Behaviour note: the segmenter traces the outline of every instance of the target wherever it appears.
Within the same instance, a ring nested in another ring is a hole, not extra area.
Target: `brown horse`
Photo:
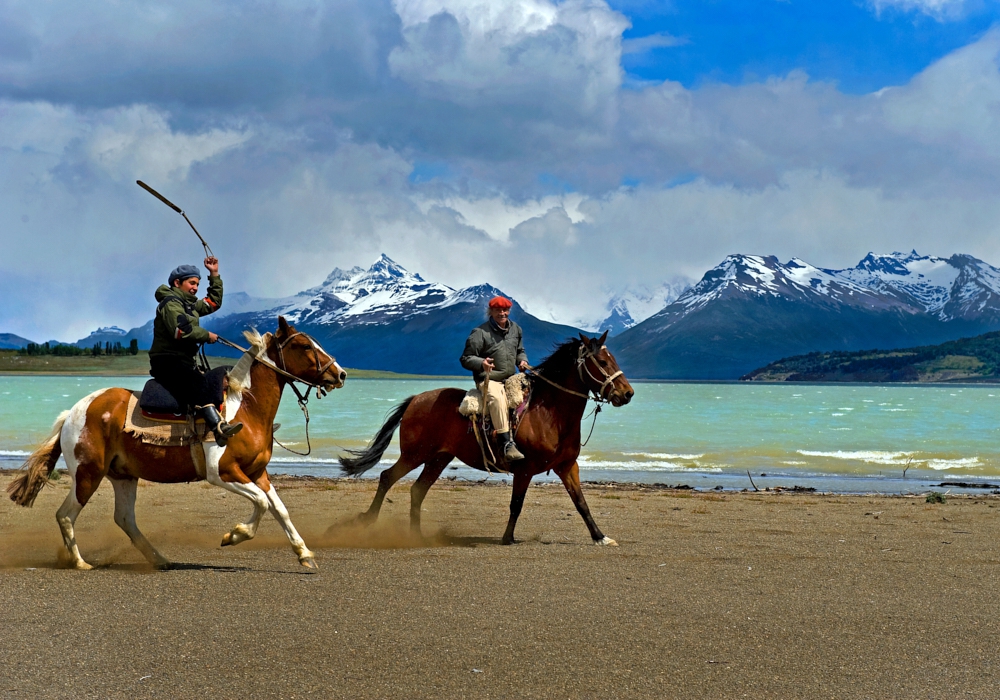
[[[533,381],[531,401],[517,431],[517,444],[526,457],[509,465],[514,478],[508,525],[502,539],[503,544],[514,544],[514,530],[532,476],[551,469],[559,476],[597,544],[613,545],[617,544],[601,532],[591,515],[580,485],[578,459],[581,446],[581,421],[590,392],[617,407],[627,404],[635,393],[604,344],[606,333],[597,339],[580,336],[561,345],[533,371],[541,378]],[[374,522],[387,492],[403,476],[423,464],[423,470],[411,488],[410,520],[412,528],[419,532],[421,505],[428,490],[455,457],[473,468],[485,470],[481,449],[470,429],[469,419],[459,415],[458,408],[466,392],[460,389],[444,388],[409,397],[396,407],[367,448],[340,458],[343,473],[356,476],[377,464],[399,425],[401,457],[393,466],[382,472],[375,497],[368,511],[359,517],[364,522]]]
[[[147,444],[123,430],[131,391],[119,388],[101,389],[82,399],[57,419],[49,439],[26,460],[26,472],[8,487],[13,502],[30,507],[62,453],[65,457],[71,479],[70,491],[56,515],[73,568],[92,569],[79,553],[74,530],[75,520],[105,477],[112,483],[115,495],[115,520],[136,547],[154,565],[165,569],[171,563],[152,546],[136,526],[134,508],[138,478],[162,484],[205,480],[251,500],[254,510],[248,522],[236,525],[221,541],[225,547],[254,537],[263,514],[269,510],[281,524],[302,565],[315,569],[314,558],[291,522],[286,509],[269,480],[266,468],[272,453],[273,423],[288,374],[322,392],[343,386],[347,374],[312,338],[297,331],[280,316],[276,334],[245,333],[251,347],[230,373],[230,390],[225,405],[227,419],[244,423],[244,429],[229,440],[225,448],[212,443],[196,443],[190,446],[169,447]]]

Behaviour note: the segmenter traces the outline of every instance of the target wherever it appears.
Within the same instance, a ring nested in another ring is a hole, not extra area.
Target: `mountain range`
[[[872,348],[890,349],[934,344],[1000,329],[1000,270],[968,255],[922,256],[915,253],[869,254],[854,267],[841,270],[819,268],[795,258],[783,264],[775,256],[731,255],[689,288],[673,282],[652,290],[637,288],[608,300],[603,322],[587,331],[612,329],[609,345],[629,377],[656,379],[735,379],[780,358],[817,351],[851,351]],[[271,330],[279,313],[324,344],[344,366],[426,374],[463,374],[458,359],[469,330],[484,320],[487,299],[502,292],[488,283],[461,289],[426,280],[383,255],[368,268],[334,269],[322,284],[281,299],[261,299],[242,293],[227,293],[222,310],[204,319],[205,327],[236,341],[247,326]],[[579,328],[534,317],[515,300],[512,316],[524,329],[527,352],[534,363],[543,358],[555,344],[578,333]],[[76,343],[81,346],[135,339],[146,349],[153,338],[151,321],[128,331],[114,326],[99,329]]]
[[[665,308],[616,337],[609,344],[631,376],[670,379],[734,379],[779,358],[816,351],[887,349],[939,343],[1000,328],[1000,270],[968,255],[954,255],[947,259],[914,253],[869,254],[855,267],[842,270],[820,269],[796,258],[782,264],[775,256],[731,255]]]

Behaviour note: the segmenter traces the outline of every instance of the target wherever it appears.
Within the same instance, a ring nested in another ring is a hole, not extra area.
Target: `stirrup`
[[[218,445],[222,447],[226,446],[229,438],[233,436],[242,430],[243,424],[238,422],[231,424],[225,421],[221,421],[213,431]]]

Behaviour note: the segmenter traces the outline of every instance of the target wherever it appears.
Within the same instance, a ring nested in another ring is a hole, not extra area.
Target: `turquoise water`
[[[599,417],[591,442],[583,449],[580,465],[583,479],[685,484],[700,488],[750,488],[749,471],[758,488],[800,485],[841,492],[920,491],[946,480],[1000,482],[1000,387],[936,386],[702,384],[635,383],[635,401],[621,409],[606,407]],[[305,459],[276,449],[270,471],[322,475],[337,475],[335,460],[340,448],[362,446],[373,435],[392,406],[409,395],[447,384],[437,380],[348,380],[347,385],[324,399],[310,401],[313,454]],[[95,389],[114,385],[140,389],[145,378],[4,377],[0,377],[0,462],[12,468],[44,437],[57,414]],[[277,436],[298,450],[304,447],[302,419],[292,395],[287,391],[277,418],[283,425]],[[461,468],[449,473],[462,478],[483,478],[483,473]],[[396,442],[384,456],[387,465],[399,454]]]

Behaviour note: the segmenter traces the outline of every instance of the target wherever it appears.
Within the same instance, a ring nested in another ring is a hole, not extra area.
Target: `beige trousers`
[[[505,388],[503,382],[493,381],[489,381],[488,386],[487,407],[490,413],[494,428],[500,433],[508,432],[510,428],[509,423],[509,411],[507,398]]]

